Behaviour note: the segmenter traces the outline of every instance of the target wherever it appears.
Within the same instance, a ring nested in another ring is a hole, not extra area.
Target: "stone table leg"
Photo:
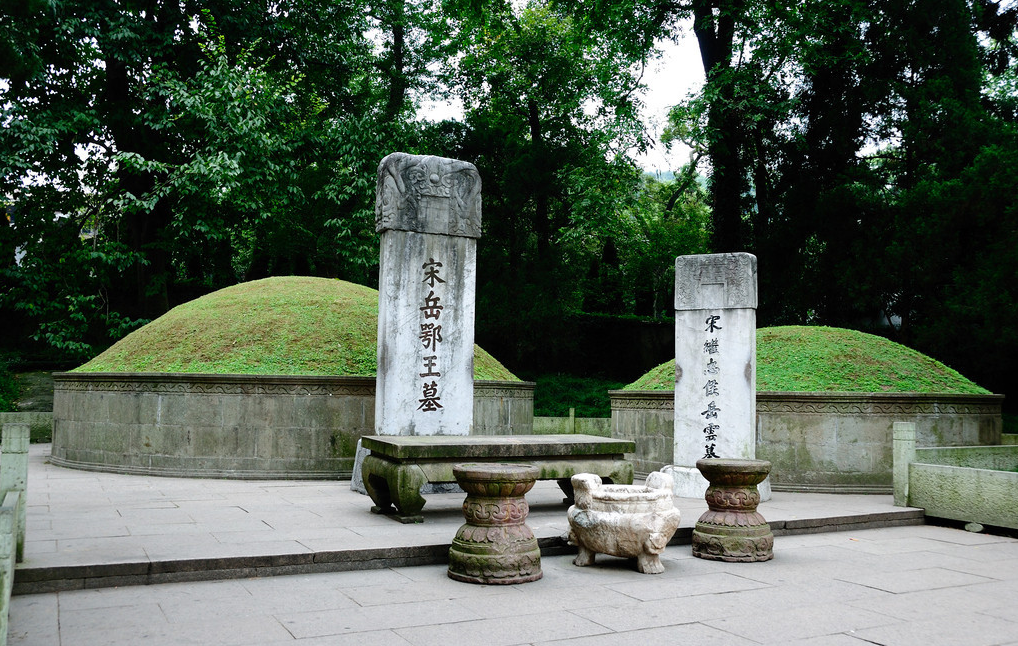
[[[560,478],[556,481],[559,487],[565,495],[562,503],[570,504],[574,504],[574,489],[570,478]]]
[[[420,466],[413,464],[399,464],[382,459],[370,454],[364,460],[362,470],[365,487],[375,506],[370,510],[374,513],[385,514],[403,523],[420,523],[424,521],[421,512],[426,502],[419,489],[428,481]]]
[[[612,470],[607,479],[611,484],[632,485],[634,478],[634,467],[632,462],[627,460],[616,460]]]

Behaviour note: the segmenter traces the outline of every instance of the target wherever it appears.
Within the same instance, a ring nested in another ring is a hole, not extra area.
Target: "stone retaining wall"
[[[611,420],[607,418],[550,417],[534,417],[533,434],[582,434],[606,437],[611,437]]]
[[[937,447],[917,448],[906,434],[899,439],[898,453],[894,457],[903,461],[907,469],[897,469],[896,498],[905,497],[909,506],[923,508],[926,516],[1018,529],[1018,516],[1014,513],[1018,500],[1018,446]]]
[[[59,465],[92,470],[153,475],[250,479],[326,479],[350,477],[358,438],[374,433],[374,377],[346,377],[168,374],[56,373],[55,378],[52,462]],[[534,383],[475,381],[474,432],[480,434],[528,434],[532,429]]]
[[[0,424],[15,423],[21,423],[28,424],[30,428],[30,434],[32,441],[39,442],[48,442],[52,436],[53,418],[52,412],[40,412],[33,411],[29,412],[4,412],[0,413]]]
[[[857,393],[799,393],[757,392],[756,458],[772,461],[771,481],[773,490],[889,493],[892,489],[892,425],[895,420],[916,422],[918,445],[923,446],[962,446],[999,444],[1001,440],[1001,409],[1003,395],[965,395]],[[637,473],[647,473],[671,462],[673,430],[673,394],[669,391],[612,391],[612,437],[636,441],[637,447],[634,463]]]
[[[674,444],[674,394],[670,391],[618,391],[608,391],[611,399],[611,433],[613,438],[630,440],[636,442],[636,448],[633,458],[634,468],[638,476],[643,476],[673,462]]]

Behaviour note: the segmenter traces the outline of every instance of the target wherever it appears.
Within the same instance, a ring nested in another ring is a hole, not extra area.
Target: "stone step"
[[[14,594],[20,595],[97,588],[319,573],[441,564],[447,563],[454,527],[449,534],[450,542],[409,546],[208,558],[200,558],[34,567],[29,564],[19,566],[15,573]],[[908,508],[895,508],[886,512],[851,513],[809,518],[767,519],[775,536],[845,531],[924,524],[923,510]],[[568,544],[563,536],[542,536],[538,541],[543,557],[577,552],[576,548]],[[693,527],[685,526],[678,529],[669,544],[669,548],[690,545]],[[693,523],[697,519],[686,517],[683,524]],[[780,539],[774,549],[780,553]]]

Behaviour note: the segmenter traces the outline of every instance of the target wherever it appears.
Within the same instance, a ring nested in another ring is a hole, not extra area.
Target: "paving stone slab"
[[[624,583],[609,584],[608,588],[644,602],[659,599],[674,599],[678,600],[688,597],[702,595],[722,594],[771,587],[767,584],[738,575],[721,572],[717,573],[696,575],[681,575],[678,580],[670,579],[659,581],[630,580]],[[745,574],[752,575],[748,570]]]
[[[954,588],[927,590],[859,599],[845,601],[853,606],[907,621],[916,621],[932,619],[956,613],[982,613],[993,614],[994,608],[1002,608],[1010,612],[1010,617],[1014,617],[1013,600],[1008,597],[991,597],[981,593],[976,586],[964,586]],[[1013,583],[1010,592],[1015,592]]]
[[[476,608],[458,601],[436,599],[433,600],[345,610],[341,612],[322,613],[317,611],[279,614],[278,619],[296,639],[372,631],[383,629],[396,629],[416,626],[456,624],[478,620],[481,616]]]
[[[671,599],[664,599],[642,602],[634,601],[624,605],[606,605],[574,610],[573,614],[583,617],[606,627],[615,632],[627,632],[647,628],[664,627],[724,618],[741,613],[744,607],[732,593],[719,595],[705,595],[685,598],[680,604]]]
[[[780,643],[792,635],[803,638],[838,634],[853,631],[857,633],[862,629],[888,625],[901,622],[885,615],[852,607],[841,603],[787,607],[775,606],[766,610],[762,609],[755,612],[743,612],[731,617],[704,621],[708,625],[762,643]]]
[[[293,636],[277,621],[270,617],[244,617],[237,620],[222,617],[214,621],[150,624],[135,631],[112,632],[107,628],[68,634],[67,630],[61,630],[61,646],[94,646],[99,643],[105,646],[183,646],[207,646],[213,644],[220,646],[250,646],[271,641],[293,640]]]
[[[1018,637],[1018,623],[980,613],[956,613],[952,612],[937,619],[918,621],[899,622],[876,627],[858,630],[855,634],[859,638],[875,643],[891,646],[904,645],[927,646],[988,646],[1016,641]]]
[[[810,581],[781,582],[765,587],[732,593],[733,600],[743,604],[747,610],[760,611],[765,612],[774,608],[787,608],[825,604],[844,604],[848,603],[879,612],[878,606],[880,601],[893,597],[891,593],[859,585],[818,577]],[[874,601],[874,606],[863,606],[854,602],[865,599]],[[824,581],[823,585],[816,585],[818,579]]]
[[[58,595],[54,594],[41,594],[12,598],[12,605],[17,610],[12,610],[9,619],[8,644],[25,644],[52,645],[60,643],[59,607]]]
[[[540,640],[552,640],[601,635],[610,631],[595,622],[568,613],[549,612],[537,614],[531,614],[513,621],[506,621],[504,617],[479,619],[444,625],[433,625],[396,629],[397,634],[416,646],[447,646],[451,643],[474,644],[482,643],[486,646],[512,646],[533,643]],[[477,604],[479,612],[484,614],[484,602]]]
[[[991,579],[943,568],[927,568],[911,570],[890,572],[871,572],[845,576],[842,580],[898,594],[903,593],[971,585],[981,583],[987,583]]]
[[[653,628],[560,640],[534,642],[535,646],[600,646],[639,645],[660,643],[675,644],[694,644],[698,646],[748,646],[759,644],[696,622],[661,628]]]
[[[262,646],[324,646],[410,646],[412,644],[391,630],[379,630],[377,631],[352,633],[341,635],[332,635],[314,638],[303,638],[299,642],[295,642],[292,637],[284,641],[265,642]]]
[[[1006,611],[1018,592],[1018,571],[983,584],[966,584],[898,594],[832,578],[836,568],[817,568],[811,581],[799,578],[799,572],[833,559],[862,573],[885,575],[874,560],[893,557],[832,548],[849,538],[818,535],[795,537],[795,547],[777,551],[775,560],[762,564],[719,564],[716,572],[693,570],[703,562],[682,552],[671,558],[664,574],[651,576],[634,572],[622,559],[599,572],[573,566],[568,555],[542,559],[545,579],[521,586],[472,586],[451,581],[441,565],[350,572],[77,591],[15,597],[12,602],[11,642],[25,646],[86,643],[181,645],[253,644],[274,646],[297,641],[303,646],[329,644],[431,644],[468,634],[477,643],[641,644],[664,637],[671,643],[724,644],[769,643],[844,646],[872,643],[926,646],[938,644],[1006,644],[1018,626]],[[706,583],[758,576],[767,569],[767,587],[724,592],[724,586],[697,596],[658,599],[662,589],[681,586],[690,576]],[[916,528],[901,528],[855,535],[859,540],[909,540]],[[81,617],[101,617],[107,627],[103,635]],[[154,619],[146,625],[137,625],[146,608]],[[530,621],[541,630],[516,629]],[[70,612],[68,622],[60,623],[61,612]],[[962,627],[951,627],[957,616],[962,619]],[[82,632],[63,636],[72,626]],[[993,596],[978,591],[985,586]]]
[[[798,639],[787,642],[783,642],[783,646],[860,646],[872,644],[872,642],[865,641],[850,634],[845,634],[827,635],[799,640]]]

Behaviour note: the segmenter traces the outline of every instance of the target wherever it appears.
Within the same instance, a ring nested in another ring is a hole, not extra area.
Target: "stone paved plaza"
[[[777,537],[774,561],[746,564],[709,562],[691,557],[688,546],[670,546],[663,555],[663,575],[638,575],[625,560],[602,557],[598,567],[576,568],[566,554],[543,559],[544,579],[519,586],[478,586],[452,581],[440,565],[377,570],[85,590],[14,597],[12,606],[10,643],[29,645],[143,644],[330,645],[553,644],[616,645],[660,642],[725,646],[766,644],[846,646],[868,644],[935,646],[1018,644],[1018,541],[932,526],[902,527]]]
[[[403,525],[367,513],[369,499],[351,491],[347,482],[250,482],[153,478],[72,471],[46,464],[46,446],[32,446],[29,480],[29,520],[26,559],[18,572],[70,572],[82,576],[53,579],[62,587],[111,586],[14,596],[9,643],[26,645],[133,644],[271,645],[474,644],[642,644],[660,641],[697,645],[788,644],[833,645],[876,644],[916,646],[1018,644],[1018,540],[915,523],[914,516],[895,516],[888,496],[841,496],[777,493],[759,509],[777,528],[772,562],[724,563],[692,558],[689,545],[670,545],[661,556],[666,570],[660,575],[637,574],[630,561],[600,556],[593,567],[576,568],[567,554],[544,556],[542,580],[516,586],[481,586],[452,581],[441,564],[403,566],[413,546],[447,547],[461,520],[462,493],[430,496],[423,525]],[[532,528],[546,541],[565,532],[565,507],[553,482],[532,491]],[[687,533],[706,503],[676,498]],[[289,571],[312,573],[277,576],[245,576],[288,570],[256,567],[267,562],[294,564]],[[143,580],[203,579],[219,580],[124,585]],[[327,572],[348,567],[375,569]]]

